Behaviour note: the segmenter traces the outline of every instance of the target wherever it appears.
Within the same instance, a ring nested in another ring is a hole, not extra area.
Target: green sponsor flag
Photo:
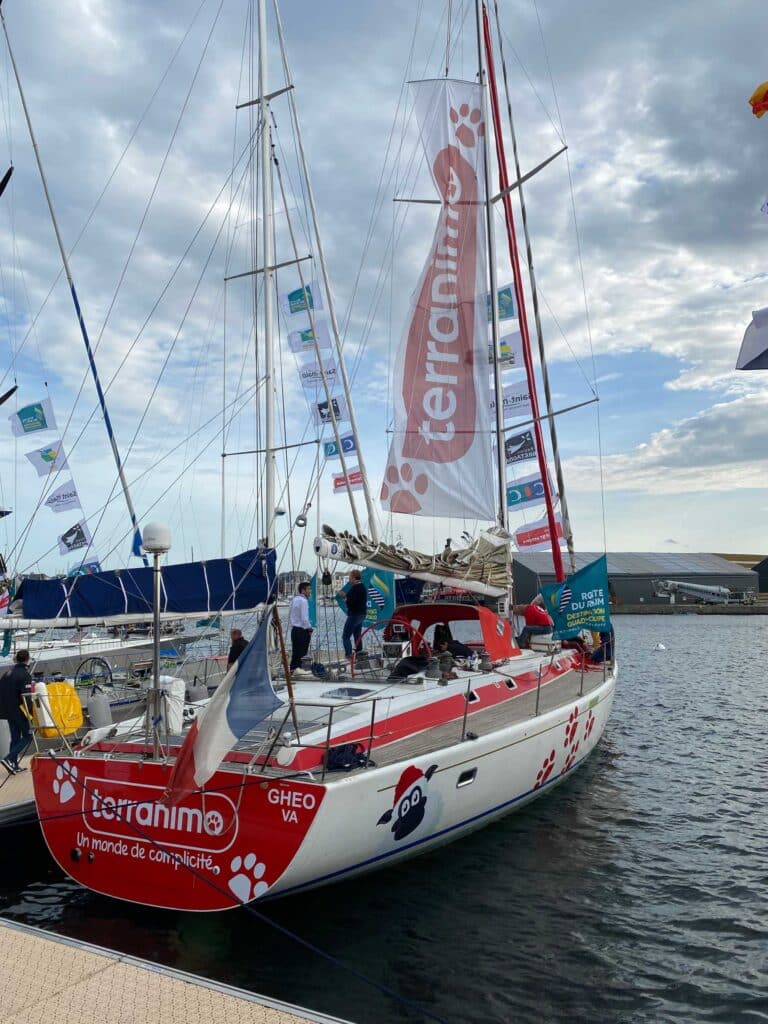
[[[562,583],[543,586],[541,590],[545,605],[553,619],[554,624],[553,637],[557,639],[571,639],[583,630],[598,632],[610,632],[609,592],[606,555],[601,557],[570,576]]]

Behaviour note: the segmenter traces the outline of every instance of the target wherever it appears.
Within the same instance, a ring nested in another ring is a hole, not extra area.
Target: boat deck
[[[535,688],[522,691],[497,704],[473,712],[471,704],[466,724],[466,732],[474,737],[528,720],[535,721],[538,701],[538,715],[569,705],[580,696],[587,695],[600,687],[606,678],[603,665],[582,670],[571,670]],[[370,755],[378,767],[416,758],[461,742],[464,726],[462,718],[455,718],[445,724],[429,727],[389,743],[381,742],[381,730],[386,724],[385,718],[376,722],[373,732],[380,736]],[[264,755],[278,753],[281,747],[272,740],[276,721],[264,723],[237,742],[226,761],[225,768],[231,772],[279,778],[302,776],[317,779],[324,776],[321,768],[298,770],[293,766],[263,765]],[[304,708],[311,714],[300,722],[300,734],[309,739],[311,734],[323,736],[314,746],[324,751],[327,725],[327,707]],[[119,744],[109,754],[116,760],[133,759],[144,743],[140,740],[127,747]],[[94,749],[83,753],[84,758],[104,756]],[[505,677],[499,672],[499,687],[506,687]],[[340,681],[353,684],[362,682],[357,678]],[[343,720],[337,717],[336,722],[341,726]]]
[[[341,1020],[228,986],[213,983],[194,975],[164,968],[153,963],[0,919],[0,958],[3,962],[2,999],[4,1024],[77,1024],[94,1019],[107,1024],[197,1024],[200,1020],[210,1024],[350,1024]]]
[[[461,742],[464,724],[461,719],[455,719],[442,725],[431,727],[388,744],[377,743],[371,755],[377,766],[381,766],[415,758]],[[476,736],[535,718],[537,710],[537,690],[533,689],[521,693],[491,707],[472,712],[471,707],[467,718],[466,731]],[[542,714],[571,704],[577,697],[588,694],[601,686],[606,677],[601,666],[581,671],[575,669],[541,685],[538,697],[538,713]],[[263,754],[266,745],[263,737],[255,737],[251,734],[239,742],[234,749],[239,753]],[[295,769],[274,766],[254,765],[252,769],[262,775],[280,778],[297,774]],[[327,720],[319,718],[316,725],[323,728]],[[238,767],[229,761],[226,768],[234,769]]]
[[[10,776],[2,766],[0,766],[0,825],[17,824],[23,824],[37,820],[37,815],[34,800],[32,778],[32,774],[30,770],[17,775]],[[25,768],[30,769],[30,756],[24,756],[21,763]]]
[[[414,758],[461,741],[463,728],[463,721],[454,721],[408,737],[388,745],[376,747],[374,758],[378,765],[386,765]],[[466,731],[474,737],[513,725],[528,719],[534,719],[536,714],[537,691],[531,690],[496,705],[467,715]],[[604,680],[603,668],[583,671],[571,671],[541,686],[539,698],[538,713],[542,714],[570,704],[581,695],[586,695],[601,686]]]

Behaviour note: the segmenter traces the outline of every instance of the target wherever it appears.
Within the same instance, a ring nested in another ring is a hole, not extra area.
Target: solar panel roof
[[[752,576],[752,571],[717,555],[707,553],[643,552],[608,552],[608,575],[623,575],[663,577],[674,577],[674,574],[687,575]],[[514,562],[519,563],[538,575],[549,575],[553,573],[552,558],[550,552],[521,553],[513,553]],[[575,554],[576,570],[580,569],[601,556],[602,552],[580,552]],[[564,552],[564,563],[568,562]]]

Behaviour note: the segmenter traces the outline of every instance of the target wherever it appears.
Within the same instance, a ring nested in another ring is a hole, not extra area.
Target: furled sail
[[[753,312],[751,321],[746,330],[738,356],[735,368],[739,370],[768,370],[768,307]]]
[[[274,549],[254,549],[230,558],[162,566],[161,572],[161,612],[180,614],[229,611],[250,609],[269,600],[274,590],[276,559]],[[128,616],[151,612],[153,605],[153,568],[138,568],[103,572],[91,575],[46,579],[24,578],[17,594],[22,603],[24,618],[37,620],[64,619],[107,619],[113,616]]]
[[[396,362],[394,432],[380,497],[385,510],[416,515],[493,519],[495,515],[488,382],[488,336],[486,294],[485,193],[482,174],[483,128],[480,85],[470,82],[442,79],[413,83],[415,110],[428,165],[442,201],[439,219],[426,265],[412,300],[408,321]]]
[[[498,527],[485,531],[467,549],[447,549],[439,555],[428,555],[397,545],[374,542],[365,537],[358,537],[346,532],[337,532],[324,524],[321,537],[315,540],[315,550],[318,555],[406,574],[413,578],[439,583],[451,583],[472,592],[493,596],[504,596],[512,584],[508,534]]]

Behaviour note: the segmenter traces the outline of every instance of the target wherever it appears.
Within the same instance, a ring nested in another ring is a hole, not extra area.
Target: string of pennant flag
[[[498,357],[502,375],[502,409],[504,422],[513,425],[517,421],[525,422],[533,417],[528,381],[520,376],[524,370],[523,349],[513,285],[509,284],[497,291],[498,319],[508,331],[500,336]],[[506,491],[508,508],[514,512],[526,512],[545,502],[544,484],[540,472],[529,473],[527,464],[538,460],[538,452],[533,428],[521,428],[519,433],[506,435],[504,441],[507,482]],[[514,543],[519,550],[532,551],[552,549],[552,540],[547,516],[544,515],[513,530]],[[561,515],[555,514],[557,542],[564,539]],[[489,365],[493,365],[493,342],[489,340]],[[490,296],[487,296],[488,320],[492,320]],[[491,412],[495,414],[495,397],[491,388]],[[555,489],[550,478],[550,491],[555,494]]]
[[[332,423],[331,407],[339,429],[340,441],[345,458],[356,455],[357,451],[352,431],[344,432],[343,425],[350,423],[350,412],[346,398],[341,389],[341,374],[332,354],[332,343],[327,319],[317,316],[318,311],[323,312],[322,296],[318,281],[312,280],[305,285],[280,296],[281,307],[292,323],[310,319],[309,312],[313,313],[312,322],[288,332],[289,347],[296,358],[300,383],[314,424],[321,429]],[[346,464],[351,490],[359,490],[363,488],[362,475],[359,466]],[[322,442],[325,459],[340,458],[339,447],[334,438]],[[343,473],[333,475],[333,493],[342,493],[348,488]],[[317,357],[318,350],[321,354],[321,362]],[[327,393],[324,383],[324,377],[328,387]]]
[[[48,432],[59,433],[52,403],[48,397],[21,407],[8,418],[13,435],[19,437]],[[40,478],[67,471],[71,472],[62,441],[60,437],[24,454]],[[82,505],[73,480],[71,477],[55,487],[44,501],[45,506],[54,514],[64,514],[78,509],[82,512]],[[57,537],[59,552],[64,556],[85,548],[91,550],[92,536],[83,516]],[[76,566],[73,572],[80,574],[101,571],[96,553],[91,553],[87,560]]]

